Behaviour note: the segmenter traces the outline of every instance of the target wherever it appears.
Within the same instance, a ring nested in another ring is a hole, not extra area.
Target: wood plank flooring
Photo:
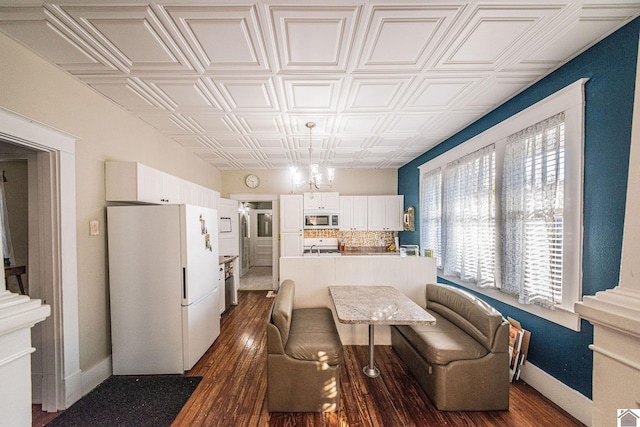
[[[522,381],[511,385],[509,411],[478,412],[441,412],[436,409],[390,346],[376,346],[376,362],[381,371],[380,377],[372,379],[363,375],[361,369],[367,362],[367,346],[345,346],[345,362],[341,372],[341,409],[335,413],[268,413],[266,406],[266,343],[265,324],[272,301],[264,291],[244,291],[239,293],[239,304],[223,316],[220,336],[196,366],[184,375],[203,376],[202,381],[174,422],[174,426],[414,426],[551,426],[579,426],[583,425]]]
[[[334,413],[268,413],[266,405],[266,343],[265,322],[273,299],[266,297],[266,291],[244,291],[239,293],[239,304],[223,315],[220,336],[194,368],[184,375],[204,378],[171,426],[177,427],[188,426],[240,426],[311,427],[336,426],[343,427],[388,426],[445,426],[566,427],[583,425],[522,381],[510,385],[510,411],[478,412],[441,412],[436,409],[390,346],[376,346],[376,363],[382,372],[378,378],[372,379],[363,375],[361,369],[368,362],[367,346],[345,346],[345,362],[341,372],[341,409]],[[60,413],[48,414],[40,411],[39,405],[34,405],[32,426],[42,426]]]

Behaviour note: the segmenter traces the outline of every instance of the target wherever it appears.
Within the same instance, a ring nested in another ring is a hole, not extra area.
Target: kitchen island
[[[437,283],[435,259],[427,257],[404,257],[380,254],[382,255],[298,257],[280,257],[280,282],[291,278],[296,284],[294,308],[321,306],[334,308],[329,292],[329,286],[342,285],[357,285],[361,286],[380,285],[392,286],[424,308],[426,301],[425,291],[427,283]],[[342,324],[335,319],[343,345],[368,345],[368,330],[366,325]],[[383,345],[390,345],[390,327],[381,325],[377,331],[376,342]]]

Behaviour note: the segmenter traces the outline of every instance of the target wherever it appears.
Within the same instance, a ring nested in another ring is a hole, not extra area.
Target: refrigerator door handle
[[[183,298],[183,300],[186,300],[187,296],[186,295],[186,269],[187,268],[183,267],[182,276]]]

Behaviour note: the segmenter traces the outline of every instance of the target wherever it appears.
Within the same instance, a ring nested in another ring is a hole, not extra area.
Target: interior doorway
[[[239,223],[241,231],[240,249],[241,259],[241,272],[239,290],[273,290],[274,238],[272,201],[259,201],[251,200],[241,202]]]
[[[33,345],[41,347],[41,390],[42,410],[51,412],[68,408],[82,396],[82,372],[79,365],[79,357],[77,262],[75,178],[75,139],[76,138],[0,108],[0,141],[6,144],[4,157],[26,158],[28,171],[28,238],[29,296],[51,306],[51,315],[32,329]],[[40,387],[38,380],[32,380],[34,388]],[[41,336],[41,344],[36,344],[39,332]]]
[[[258,285],[261,289],[275,290],[278,288],[279,272],[279,208],[278,194],[253,194],[240,193],[229,195],[229,199],[239,201],[239,223],[240,227],[239,246],[241,276],[240,277],[240,289],[250,286],[250,280],[254,274],[248,275],[251,268],[251,249],[252,227],[251,210],[261,211],[270,211],[270,220],[265,215],[262,226],[266,235],[268,227],[271,237],[262,236],[265,238],[262,244],[271,244],[271,266],[255,266],[253,273],[258,275],[262,284]],[[259,223],[259,218],[256,213],[255,223]]]

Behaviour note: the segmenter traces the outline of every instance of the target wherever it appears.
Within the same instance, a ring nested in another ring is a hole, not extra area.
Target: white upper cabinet
[[[340,200],[338,192],[304,192],[304,210],[316,210],[339,211],[340,207]]]
[[[368,196],[340,196],[340,231],[367,231],[368,229],[367,215],[368,209]]]
[[[281,224],[280,233],[303,233],[303,197],[299,195],[280,195],[280,210]]]
[[[393,195],[386,195],[384,196],[368,196],[368,230],[373,231],[403,231],[403,215],[404,197],[401,195],[397,196]]]
[[[106,201],[157,204],[189,204],[217,209],[218,192],[191,182],[183,180],[172,175],[136,162],[126,162],[114,161],[105,163]]]
[[[291,256],[301,256],[303,252],[304,241],[303,222],[303,195],[280,195],[280,256],[284,257]]]

